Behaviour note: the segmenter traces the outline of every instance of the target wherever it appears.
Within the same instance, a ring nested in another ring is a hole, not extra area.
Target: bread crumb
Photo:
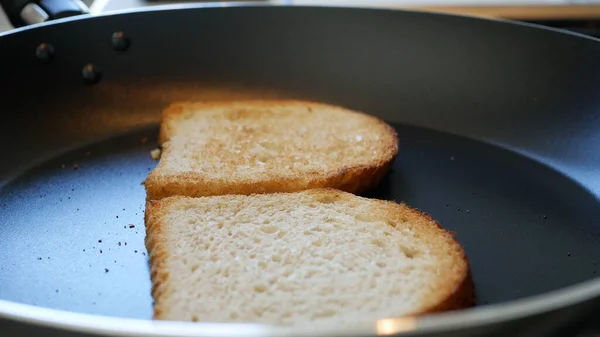
[[[148,140],[148,138],[146,137],[144,137],[140,139],[141,143],[146,143]]]
[[[80,167],[79,166],[76,162],[73,166],[73,169],[76,170]]]
[[[157,148],[155,149],[153,149],[150,153],[153,160],[159,160],[161,155],[161,150]]]
[[[61,164],[61,169],[67,168],[66,167],[66,165],[65,164]]]

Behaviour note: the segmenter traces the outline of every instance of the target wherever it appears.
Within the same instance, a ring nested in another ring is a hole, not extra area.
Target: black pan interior
[[[598,207],[598,200],[579,185],[560,174],[532,160],[493,146],[459,137],[415,127],[395,125],[401,140],[401,150],[391,172],[377,189],[368,193],[370,197],[401,201],[427,212],[449,229],[457,232],[457,238],[464,246],[471,261],[480,305],[517,299],[565,287],[595,277],[600,259],[600,229],[592,211]],[[150,318],[152,307],[147,256],[144,244],[143,208],[145,193],[140,183],[155,164],[148,153],[155,147],[157,128],[137,131],[61,154],[20,176],[0,190],[0,239],[0,298],[39,306],[120,317]]]

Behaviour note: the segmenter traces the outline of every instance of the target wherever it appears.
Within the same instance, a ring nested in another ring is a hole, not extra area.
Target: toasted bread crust
[[[146,231],[145,244],[148,251],[152,285],[151,294],[155,301],[154,306],[154,318],[159,319],[162,315],[162,305],[160,301],[164,294],[170,286],[169,281],[169,273],[165,266],[168,262],[169,253],[164,246],[160,244],[164,231],[164,222],[162,218],[166,209],[168,206],[168,202],[160,203],[154,201],[146,202],[145,219]]]
[[[290,105],[301,106],[316,110],[321,109],[333,109],[358,116],[371,125],[381,137],[380,147],[376,157],[367,163],[355,163],[351,157],[346,160],[347,164],[342,165],[323,171],[297,169],[291,174],[283,170],[265,172],[265,175],[251,179],[233,179],[229,177],[221,179],[210,178],[199,172],[192,171],[174,172],[164,169],[161,163],[148,176],[144,183],[147,193],[147,200],[156,200],[173,195],[182,195],[194,197],[213,195],[289,192],[315,188],[334,188],[357,194],[376,186],[389,170],[398,153],[398,138],[394,129],[378,118],[358,112],[348,110],[319,103],[292,101],[260,101],[210,102],[187,102],[173,104],[163,111],[159,138],[159,142],[163,148],[163,156],[177,155],[171,148],[169,140],[173,133],[173,129],[179,118],[188,111],[220,106],[259,107],[263,106]]]
[[[328,188],[308,190],[294,193],[304,193],[326,198],[332,198],[336,200],[344,200],[358,207],[368,202],[372,215],[381,215],[391,219],[415,224],[412,228],[419,231],[420,235],[431,240],[433,246],[438,244],[442,247],[452,247],[449,257],[453,266],[443,274],[431,288],[436,290],[424,299],[422,308],[404,316],[417,316],[433,313],[467,308],[475,305],[475,289],[472,279],[468,260],[463,249],[451,233],[443,228],[429,216],[404,204],[360,197],[337,190]],[[161,238],[168,229],[168,225],[164,220],[170,206],[182,199],[190,199],[185,196],[171,196],[161,200],[148,202],[146,206],[146,245],[150,257],[152,288],[152,295],[155,301],[154,306],[154,319],[167,319],[168,306],[163,303],[164,298],[171,288],[170,277],[166,267],[169,262],[170,254],[175,254],[164,247]],[[244,198],[240,195],[225,195],[216,198]]]
[[[446,300],[422,312],[422,314],[426,314],[443,312],[464,309],[474,306],[476,302],[475,286],[473,282],[470,269],[467,269],[467,275],[463,278],[463,282],[459,283],[454,289],[450,290],[451,295],[446,298]]]
[[[159,135],[158,141],[160,145],[169,140],[173,132],[173,128],[172,124],[188,110],[197,110],[225,106],[237,106],[241,108],[250,107],[265,107],[281,105],[301,105],[315,110],[322,109],[337,109],[345,111],[352,114],[358,114],[369,119],[374,123],[380,125],[389,132],[393,133],[395,138],[397,137],[395,130],[382,120],[374,116],[358,111],[349,110],[339,106],[335,106],[317,102],[293,100],[237,100],[233,101],[190,101],[176,102],[169,105],[162,111],[161,116]]]
[[[403,221],[407,220],[413,223],[417,223],[423,228],[427,228],[427,235],[436,236],[441,236],[446,243],[454,248],[456,259],[456,264],[452,274],[437,285],[437,292],[432,294],[426,301],[430,302],[429,306],[421,311],[412,314],[416,316],[432,313],[448,311],[467,308],[475,305],[476,298],[474,285],[468,259],[463,249],[451,232],[446,230],[436,221],[429,215],[407,205],[403,203],[398,204],[394,202],[374,199],[364,199],[372,201],[376,206],[372,206],[373,213],[384,214],[390,218]],[[344,198],[348,198],[348,196],[343,194],[338,196]],[[329,193],[338,194],[334,191],[328,190]],[[440,296],[443,300],[439,301]]]
[[[147,200],[158,200],[169,196],[180,195],[195,197],[215,195],[236,194],[247,195],[257,193],[293,192],[307,189],[322,188],[335,188],[347,192],[358,194],[369,189],[376,187],[389,170],[395,159],[395,155],[384,162],[368,166],[342,168],[336,171],[321,173],[317,172],[307,173],[304,177],[290,178],[280,177],[271,180],[237,181],[229,181],[225,179],[218,181],[205,179],[202,175],[192,172],[187,172],[179,174],[162,174],[158,172],[151,173],[144,183],[147,190]]]
[[[410,207],[405,204],[401,204],[404,208],[403,212],[413,221],[417,221],[427,222],[436,226],[447,242],[455,248],[458,263],[453,275],[453,281],[448,278],[448,282],[442,283],[439,291],[445,294],[445,300],[433,305],[419,314],[442,312],[466,308],[474,306],[476,301],[475,288],[472,278],[469,262],[465,252],[459,243],[455,238],[453,233],[444,229],[442,226],[429,215],[418,210]],[[393,203],[387,202],[390,207],[390,212],[394,212],[395,207]]]

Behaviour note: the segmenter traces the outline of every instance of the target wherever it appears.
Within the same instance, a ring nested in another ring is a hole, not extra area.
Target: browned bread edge
[[[160,301],[162,293],[169,287],[169,274],[165,265],[167,261],[169,253],[164,246],[160,244],[165,225],[161,217],[164,210],[168,207],[169,201],[165,200],[165,202],[150,201],[146,203],[145,216],[144,215],[146,231],[145,244],[148,252],[150,268],[150,276],[152,284],[151,290],[151,294],[154,300],[154,311],[153,315],[155,319],[160,319],[162,314]]]

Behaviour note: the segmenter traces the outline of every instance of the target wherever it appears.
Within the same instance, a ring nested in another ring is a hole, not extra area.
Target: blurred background
[[[266,3],[276,3],[306,5],[320,5],[382,7],[387,8],[412,9],[507,19],[530,22],[573,31],[592,36],[600,37],[600,0],[252,0],[253,2]],[[58,0],[51,1],[36,0],[28,1],[7,1],[21,4],[25,3],[34,6],[40,5],[43,9],[45,3],[59,3],[76,2],[83,7],[85,12],[93,14],[167,4],[190,3],[195,1],[183,0],[168,1],[146,0]],[[0,10],[0,32],[13,29],[15,25],[11,23],[4,11]],[[52,19],[52,14],[47,18],[29,7],[29,11],[24,15],[29,15],[29,20],[40,21]],[[19,13],[22,17],[25,13]]]

